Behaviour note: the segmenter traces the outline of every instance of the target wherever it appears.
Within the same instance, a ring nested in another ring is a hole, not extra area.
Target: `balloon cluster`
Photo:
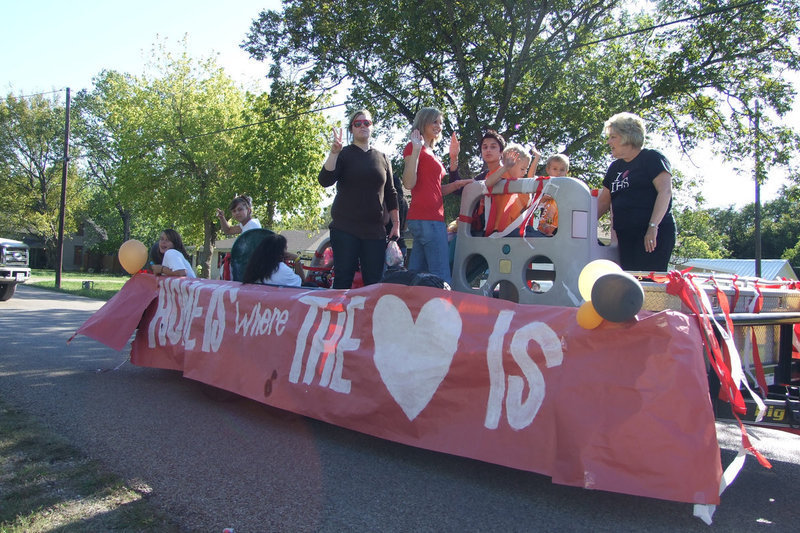
[[[579,325],[586,329],[595,329],[604,319],[613,322],[624,322],[634,318],[641,308],[644,302],[644,292],[638,280],[631,275],[625,272],[615,263],[608,260],[600,259],[588,263],[582,270],[579,276],[578,284],[579,292],[585,301],[578,310],[576,318]]]
[[[147,249],[143,243],[135,239],[126,241],[121,245],[118,253],[118,257],[121,265],[129,274],[133,275],[143,268],[147,260]]]

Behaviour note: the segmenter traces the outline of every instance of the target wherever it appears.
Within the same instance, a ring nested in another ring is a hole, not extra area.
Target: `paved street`
[[[68,337],[103,303],[22,286],[12,300],[0,303],[0,398],[34,415],[132,483],[151,488],[151,499],[191,531],[218,532],[230,526],[238,533],[269,531],[516,531],[766,531],[796,531],[800,520],[798,485],[800,478],[800,437],[772,430],[751,429],[754,445],[773,463],[773,470],[764,469],[750,456],[735,483],[724,493],[711,528],[692,516],[692,505],[554,485],[548,477],[392,443],[272,409],[250,400],[217,401],[206,395],[200,384],[181,377],[177,372],[135,367],[127,362],[128,348],[119,353],[83,336],[67,344]],[[738,439],[738,427],[717,424],[723,443],[723,464],[731,461]]]

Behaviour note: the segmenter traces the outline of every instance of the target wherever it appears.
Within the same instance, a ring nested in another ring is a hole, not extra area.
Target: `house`
[[[692,273],[710,273],[714,272],[735,275],[742,277],[756,277],[755,266],[755,259],[705,259],[698,258],[689,260],[681,266],[681,270],[692,266]],[[782,279],[797,280],[798,278],[788,260],[780,259],[761,259],[761,278],[769,280],[777,280]]]

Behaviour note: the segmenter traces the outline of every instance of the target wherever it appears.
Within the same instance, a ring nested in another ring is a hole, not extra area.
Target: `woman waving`
[[[443,195],[459,190],[474,180],[467,179],[458,180],[442,185],[442,180],[446,175],[445,169],[440,160],[433,152],[434,145],[441,139],[442,125],[442,113],[436,108],[421,108],[414,118],[410,140],[403,152],[404,160],[403,183],[404,187],[411,190],[411,204],[407,215],[408,226],[413,238],[413,246],[409,262],[409,269],[432,273],[451,283],[448,249],[447,231],[444,219]]]

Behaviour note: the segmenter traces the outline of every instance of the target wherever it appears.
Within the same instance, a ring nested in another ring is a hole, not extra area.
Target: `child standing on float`
[[[243,233],[251,229],[256,229],[262,227],[259,220],[252,217],[252,200],[249,196],[241,195],[235,197],[232,201],[229,207],[232,216],[238,223],[232,227],[228,222],[222,209],[216,209],[216,214],[220,222],[222,231],[227,235],[233,235]]]

